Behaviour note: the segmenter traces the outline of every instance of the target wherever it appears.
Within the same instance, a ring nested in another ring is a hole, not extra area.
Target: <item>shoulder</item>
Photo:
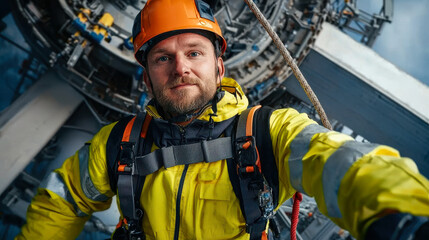
[[[90,163],[95,166],[106,166],[108,170],[113,167],[117,155],[119,151],[120,141],[121,143],[123,133],[128,123],[132,118],[132,116],[126,117],[118,121],[102,127],[87,145],[89,145],[89,156],[91,160]]]
[[[281,132],[285,131],[291,133],[300,131],[308,125],[313,124],[318,124],[314,120],[310,119],[306,113],[300,113],[296,110],[292,108],[284,108],[282,109],[277,109],[271,114],[269,122],[270,126],[270,132],[272,135],[276,135]]]
[[[118,146],[122,139],[123,134],[128,123],[132,120],[134,116],[130,116],[122,118],[118,121],[108,125],[102,128],[98,134],[106,134],[107,136],[107,140],[106,145],[109,147]]]
[[[89,142],[92,148],[108,148],[118,144],[121,140],[122,139],[122,135],[128,123],[132,118],[132,116],[128,116],[130,117],[125,117],[117,121],[102,127],[94,136],[90,142]]]

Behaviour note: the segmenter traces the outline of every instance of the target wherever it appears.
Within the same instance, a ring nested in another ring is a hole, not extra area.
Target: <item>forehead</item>
[[[148,55],[150,55],[159,52],[169,51],[182,49],[184,47],[198,47],[210,49],[214,49],[212,42],[207,38],[199,34],[193,33],[181,33],[183,34],[178,34],[165,39],[156,44],[149,52]]]

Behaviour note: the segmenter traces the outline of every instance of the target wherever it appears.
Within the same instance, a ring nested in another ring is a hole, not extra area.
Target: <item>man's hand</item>
[[[429,222],[428,218],[424,217],[420,217],[405,213],[393,213],[395,214],[390,214],[383,217],[371,224],[367,231],[365,239],[368,240],[425,240],[429,239]]]

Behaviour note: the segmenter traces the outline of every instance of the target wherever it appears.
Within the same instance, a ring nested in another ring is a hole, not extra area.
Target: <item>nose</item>
[[[190,73],[190,70],[189,61],[187,61],[186,57],[182,55],[176,55],[175,60],[175,70],[174,72],[176,76],[182,76],[186,75]]]

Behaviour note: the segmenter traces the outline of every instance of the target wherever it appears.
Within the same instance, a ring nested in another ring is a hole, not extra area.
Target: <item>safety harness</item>
[[[140,113],[128,122],[122,137],[116,171],[117,179],[117,193],[123,218],[118,224],[112,239],[145,239],[142,226],[143,211],[140,207],[140,198],[145,176],[155,172],[163,167],[168,168],[175,166],[203,162],[209,163],[227,159],[229,172],[234,191],[240,202],[241,209],[246,222],[246,232],[250,234],[250,239],[267,239],[266,231],[268,220],[272,217],[274,209],[278,202],[278,180],[277,171],[270,166],[275,164],[271,144],[267,145],[263,151],[264,163],[261,162],[254,131],[254,115],[261,106],[256,106],[241,112],[235,130],[231,135],[210,140],[203,140],[196,143],[170,146],[161,148],[151,152],[152,139],[147,134],[151,118],[148,114]],[[258,142],[271,143],[270,139],[260,139],[262,135],[268,137],[269,125],[268,120],[271,113],[271,109],[262,108],[263,112],[263,123],[259,122],[266,134],[260,134]],[[271,177],[266,179],[263,175]]]

